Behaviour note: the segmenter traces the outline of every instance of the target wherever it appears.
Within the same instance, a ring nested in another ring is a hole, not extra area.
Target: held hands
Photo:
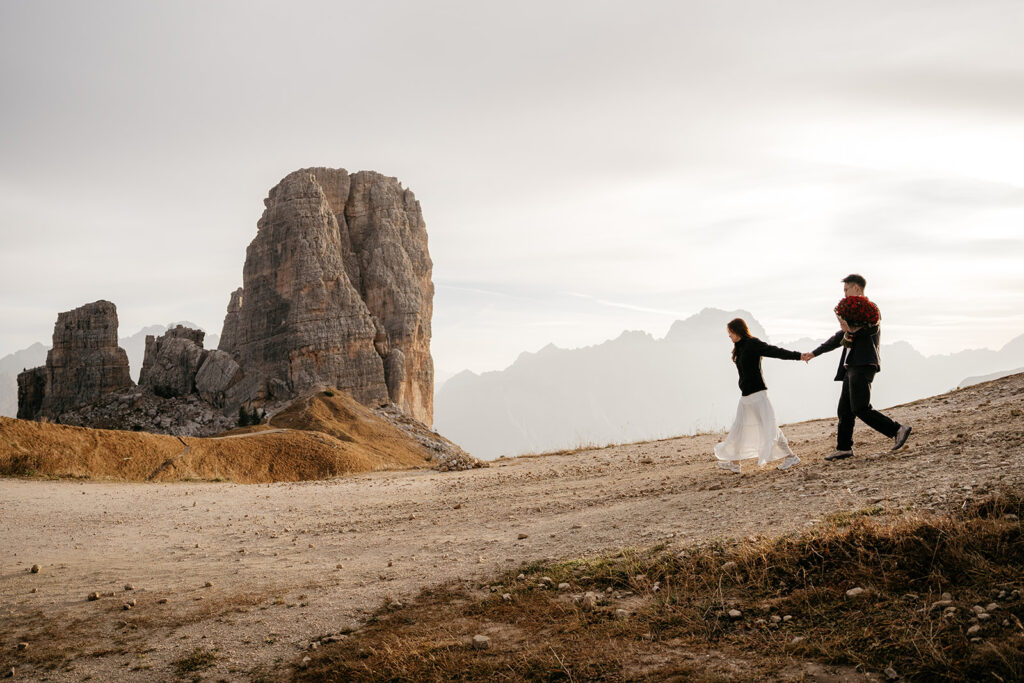
[[[815,357],[814,354],[810,353],[801,353],[800,360],[804,361],[805,363],[809,363],[809,361]]]

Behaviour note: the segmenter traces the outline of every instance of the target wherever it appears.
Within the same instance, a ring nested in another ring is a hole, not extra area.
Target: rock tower
[[[45,418],[58,420],[61,413],[96,401],[111,393],[133,386],[126,352],[118,346],[118,320],[115,304],[101,300],[59,314],[54,328],[52,348],[48,352],[45,365],[21,373],[18,378],[19,392],[18,417],[28,419]]]
[[[430,426],[433,419],[433,369],[430,347],[433,288],[426,230],[418,200],[397,179],[366,171],[350,174],[343,169],[311,168],[292,172],[269,192],[256,236],[247,249],[242,288],[231,294],[219,349],[231,354],[246,374],[233,390],[243,402],[285,398],[320,385],[337,386],[369,406],[392,402],[410,416]]]

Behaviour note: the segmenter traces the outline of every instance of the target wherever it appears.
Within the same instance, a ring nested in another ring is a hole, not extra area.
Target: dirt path
[[[886,411],[915,426],[910,445],[896,455],[888,452],[889,442],[857,425],[857,458],[829,464],[820,459],[833,446],[834,420],[787,425],[785,432],[803,462],[790,471],[757,470],[748,463],[740,477],[714,468],[709,455],[721,435],[705,435],[549,456],[498,461],[489,469],[443,474],[427,471],[370,474],[322,482],[262,485],[211,483],[138,484],[0,479],[0,677],[14,666],[18,680],[167,680],[181,674],[203,653],[214,651],[203,678],[235,680],[282,676],[314,638],[354,627],[386,599],[403,600],[423,587],[452,578],[485,577],[535,559],[597,554],[607,549],[666,541],[681,545],[706,538],[775,534],[796,530],[834,512],[872,506],[948,506],[1005,486],[1024,486],[1024,374]],[[94,590],[104,595],[96,601],[85,599]]]

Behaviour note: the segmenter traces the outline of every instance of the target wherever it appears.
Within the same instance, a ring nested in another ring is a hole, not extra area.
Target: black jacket
[[[739,375],[739,386],[743,397],[766,389],[761,368],[761,357],[768,357],[792,360],[800,360],[800,353],[772,346],[757,338],[751,337],[736,342],[734,346],[735,361]]]
[[[843,347],[843,351],[841,356],[835,381],[844,381],[847,366],[869,366],[874,368],[877,372],[881,372],[880,357],[880,325],[865,326],[853,334],[853,342],[850,348]],[[814,356],[834,350],[840,346],[845,332],[839,331],[812,352]]]

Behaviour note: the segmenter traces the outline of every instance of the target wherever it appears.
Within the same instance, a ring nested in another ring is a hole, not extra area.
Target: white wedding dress
[[[735,419],[725,440],[715,446],[714,451],[718,460],[732,462],[756,458],[760,466],[794,455],[785,436],[777,424],[774,410],[767,396],[767,389],[740,398]]]

